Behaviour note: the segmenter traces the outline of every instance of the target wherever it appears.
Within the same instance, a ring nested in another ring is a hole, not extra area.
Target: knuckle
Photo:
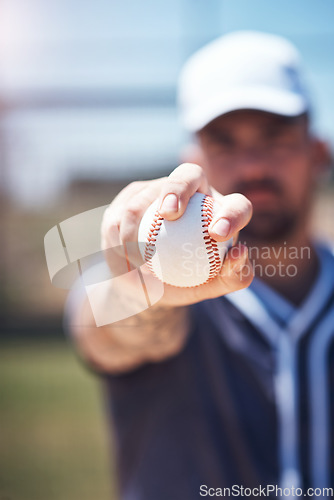
[[[240,193],[235,193],[235,201],[242,206],[248,211],[251,211],[252,209],[252,204],[250,200],[247,197]]]
[[[134,201],[132,201],[128,203],[125,208],[125,214],[127,218],[131,218],[131,219],[140,217],[141,215],[141,209],[139,205]]]
[[[188,189],[190,184],[190,183],[189,179],[186,179],[181,177],[179,178],[169,178],[165,187],[168,190],[172,192],[176,191],[177,192],[183,191]]]
[[[249,220],[252,215],[252,205],[250,201],[243,195],[238,193],[235,193],[226,206],[222,208],[219,212],[219,216],[223,216],[227,214],[228,217],[232,219],[233,224],[238,224],[236,225],[242,224],[243,227],[245,223],[245,219]]]
[[[178,177],[178,176],[182,177],[187,176],[187,177],[191,176],[193,178],[197,177],[201,177],[205,175],[204,171],[202,167],[194,163],[182,163],[172,171],[169,177],[169,178]]]
[[[252,270],[250,266],[244,266],[244,268],[238,273],[240,285],[240,288],[244,288],[248,287],[251,283],[254,277],[253,271]]]
[[[107,207],[103,214],[101,224],[101,230],[108,230],[108,228],[117,224],[118,222],[118,218],[117,213],[118,215],[119,210],[116,211],[115,206],[113,203]]]
[[[201,175],[204,175],[204,172],[202,167],[197,164],[188,162],[185,162],[181,164],[173,171],[180,169],[181,170],[190,169]]]
[[[116,197],[113,203],[123,200],[125,200],[130,197],[134,194],[143,189],[144,189],[148,181],[132,181],[122,189]]]
[[[134,233],[134,228],[133,224],[126,223],[122,223],[124,224],[121,224],[119,232],[119,237],[122,242],[125,242],[132,241]]]
[[[253,206],[251,202],[248,198],[244,197],[245,209],[246,207],[247,213],[249,213],[251,215],[253,211]]]
[[[130,190],[134,189],[144,187],[147,181],[143,181],[137,180],[136,181],[132,181],[125,189],[132,189]]]
[[[119,225],[120,224],[115,221],[114,221],[109,224],[101,227],[101,241],[102,241],[104,245],[108,245],[118,237],[119,233]]]

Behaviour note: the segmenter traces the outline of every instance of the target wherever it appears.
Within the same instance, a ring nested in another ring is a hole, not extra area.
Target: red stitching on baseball
[[[212,197],[205,195],[201,203],[201,217],[203,237],[208,256],[209,264],[209,275],[206,281],[201,284],[207,283],[217,275],[221,267],[222,263],[219,253],[217,242],[211,238],[208,232],[208,227],[213,217],[213,207],[214,201]],[[154,254],[155,243],[164,219],[157,210],[154,215],[153,220],[148,233],[144,254],[144,259],[151,272],[157,277],[152,265],[152,258]],[[191,287],[183,287],[187,289]]]
[[[162,222],[164,219],[157,210],[154,215],[153,220],[148,233],[147,240],[145,247],[144,255],[144,259],[148,267],[152,273],[156,276],[152,264],[152,260],[154,253],[154,249],[156,240],[162,224]]]
[[[222,264],[219,253],[217,242],[211,238],[208,232],[208,227],[213,217],[213,206],[214,202],[213,198],[209,196],[205,196],[202,201],[201,205],[202,211],[202,224],[204,236],[203,237],[206,248],[208,255],[210,268],[208,278],[205,283],[206,283],[215,277],[218,273],[220,269]]]

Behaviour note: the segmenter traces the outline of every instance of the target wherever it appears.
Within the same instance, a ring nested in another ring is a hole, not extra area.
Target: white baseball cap
[[[301,71],[299,54],[294,46],[284,38],[275,35],[250,31],[239,31],[222,36],[202,48],[187,61],[180,75],[178,96],[182,125],[190,132],[198,131],[220,115],[233,111],[243,109],[254,109],[287,116],[296,116],[306,112],[310,108],[308,96],[303,84]]]

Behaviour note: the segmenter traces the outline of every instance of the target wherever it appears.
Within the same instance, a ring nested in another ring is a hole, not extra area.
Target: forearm
[[[189,307],[171,307],[155,305],[135,315],[109,325],[97,327],[87,297],[77,308],[71,321],[71,331],[80,354],[88,364],[99,371],[111,373],[123,373],[131,370],[148,361],[156,362],[163,360],[180,352],[186,341],[189,330]],[[110,302],[110,307],[119,308],[131,303],[133,308],[134,297],[110,293],[110,297],[106,298],[106,303]]]

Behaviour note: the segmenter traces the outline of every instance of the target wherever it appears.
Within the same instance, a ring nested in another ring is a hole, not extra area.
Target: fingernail
[[[221,218],[214,224],[213,229],[212,227],[213,232],[222,237],[227,237],[230,231],[230,223],[227,219],[223,218]]]
[[[160,211],[165,213],[172,212],[177,212],[178,210],[178,197],[174,194],[168,194],[164,199],[160,208]]]

